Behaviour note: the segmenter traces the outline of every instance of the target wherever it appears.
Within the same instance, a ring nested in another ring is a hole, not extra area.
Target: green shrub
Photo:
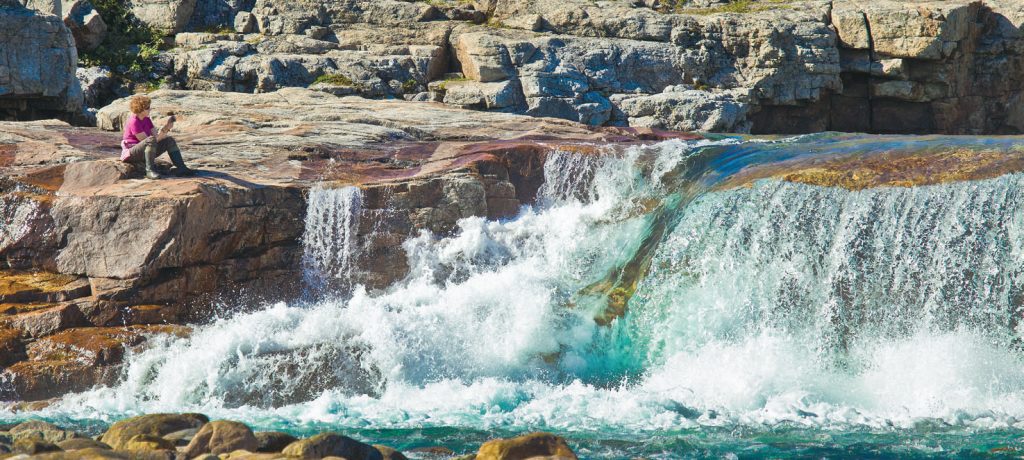
[[[720,13],[749,13],[774,9],[781,9],[790,8],[789,3],[793,0],[733,0],[728,3],[708,8],[698,8],[686,7],[687,0],[678,0],[672,11],[679,13],[706,15]]]
[[[85,66],[106,66],[122,77],[126,74],[147,74],[152,71],[154,58],[158,55],[164,41],[163,33],[143,23],[134,16],[122,0],[93,0],[93,4],[108,26],[108,32],[104,40],[96,50],[80,53],[80,65]]]
[[[410,79],[406,81],[402,84],[402,90],[404,94],[408,94],[416,92],[419,87],[419,82],[414,79]]]
[[[323,83],[338,86],[354,87],[357,85],[348,77],[341,74],[324,74],[319,76],[314,80],[313,84]]]

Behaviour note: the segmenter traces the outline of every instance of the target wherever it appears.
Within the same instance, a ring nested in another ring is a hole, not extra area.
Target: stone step
[[[0,303],[62,302],[72,300],[90,295],[91,289],[87,279],[73,276],[44,272],[32,272],[9,270],[0,270]]]
[[[69,328],[88,325],[88,321],[76,305],[68,303],[64,303],[49,307],[0,317],[0,327],[18,330],[22,336],[34,338],[47,336]]]

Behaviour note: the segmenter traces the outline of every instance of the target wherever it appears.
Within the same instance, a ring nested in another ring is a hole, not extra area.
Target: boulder
[[[256,18],[250,11],[241,11],[234,17],[234,29],[239,33],[245,34],[254,32],[256,28]]]
[[[80,113],[82,106],[82,92],[75,74],[78,58],[73,37],[59,16],[31,14],[24,6],[13,0],[0,1],[0,43],[19,45],[6,47],[5,52],[0,54],[0,119],[13,118],[34,118],[50,116],[65,116]],[[61,10],[56,2],[56,13]]]
[[[118,89],[118,85],[111,72],[108,68],[102,67],[79,67],[76,71],[76,76],[82,88],[84,97],[83,100],[86,107],[93,108],[99,108],[104,106],[117,97],[116,92]]]
[[[521,105],[521,92],[516,81],[507,80],[502,82],[482,83],[471,81],[451,81],[443,83],[445,94],[443,99],[444,103],[464,108],[477,109],[488,109],[493,110],[513,108],[517,105]]]
[[[459,62],[466,77],[478,82],[493,82],[506,80],[514,76],[515,72],[509,52],[502,39],[486,33],[467,33],[458,36],[452,44]]]
[[[73,431],[63,429],[53,424],[47,422],[36,420],[32,420],[17,425],[8,430],[14,440],[25,439],[34,439],[57,445],[67,441],[82,438],[82,436]]]
[[[742,133],[750,131],[750,124],[747,118],[748,104],[742,102],[741,96],[733,93],[714,93],[692,89],[672,90],[653,95],[614,95],[611,101],[616,110],[616,118],[631,126],[688,131],[723,132]]]
[[[162,436],[162,437],[173,443],[178,447],[183,447],[187,446],[199,431],[202,428],[191,428],[187,429],[181,430]]]
[[[86,449],[96,449],[111,450],[110,446],[95,439],[84,437],[78,437],[70,439],[55,443],[64,451],[72,451]]]
[[[567,444],[563,438],[547,433],[537,432],[509,439],[499,439],[488,441],[482,445],[476,455],[476,460],[512,460],[539,457],[556,459],[575,460],[577,457]]]
[[[185,429],[198,428],[210,421],[206,416],[199,414],[149,414],[119,421],[113,424],[102,436],[99,440],[118,450],[124,449],[134,436],[143,435],[160,437],[164,435]],[[174,450],[173,443],[171,449]]]
[[[37,438],[24,438],[14,441],[11,452],[19,454],[34,455],[43,453],[60,451],[61,449],[54,444]]]
[[[285,455],[305,459],[317,459],[332,456],[341,457],[351,460],[382,460],[382,453],[372,446],[342,435],[334,433],[322,433],[312,437],[293,442],[281,452]]]
[[[39,454],[32,456],[33,460],[168,460],[166,452],[148,452],[144,451],[128,452],[116,452],[108,449],[98,448],[94,448],[96,447],[59,452],[55,452]]]
[[[257,445],[256,452],[271,453],[281,452],[290,444],[298,440],[297,438],[286,433],[278,432],[256,432],[255,436],[257,440]]]
[[[126,442],[120,445],[119,450],[132,451],[175,451],[175,447],[173,443],[159,436],[147,434],[136,434]]]
[[[58,0],[21,0],[21,2],[26,8],[38,11],[45,14],[60,17],[62,13],[62,3]]]
[[[183,31],[190,19],[196,4],[196,0],[132,0],[130,4],[132,14],[138,19],[151,27],[169,34],[173,34]]]
[[[77,48],[81,51],[91,51],[100,46],[107,34],[107,25],[89,0],[65,0],[62,6],[64,23],[72,33]]]
[[[378,450],[381,454],[384,460],[409,460],[406,456],[399,451],[395,449],[388,446],[380,445],[373,445],[374,448]]]
[[[184,450],[185,455],[190,458],[206,453],[211,453],[216,455],[228,453],[238,450],[256,451],[259,446],[259,442],[249,427],[241,423],[232,421],[212,421],[203,426]]]

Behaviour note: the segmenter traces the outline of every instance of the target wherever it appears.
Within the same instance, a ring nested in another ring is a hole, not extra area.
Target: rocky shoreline
[[[303,439],[281,432],[255,432],[243,423],[227,420],[211,420],[203,414],[188,413],[184,414],[150,414],[122,420],[112,424],[104,433],[93,437],[40,420],[31,420],[11,425],[0,424],[0,460],[32,459],[49,460],[77,459],[130,460],[269,460],[282,459],[406,460],[408,456],[388,446],[367,444],[339,433],[325,432]],[[536,457],[561,460],[576,460],[576,456],[564,439],[553,434],[537,432],[507,439],[493,439],[483,444],[476,453],[460,455],[442,446],[422,447],[407,452],[414,458],[456,458],[460,460],[510,460]]]

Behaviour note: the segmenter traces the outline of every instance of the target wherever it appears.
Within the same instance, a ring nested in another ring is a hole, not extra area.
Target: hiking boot
[[[161,179],[163,176],[154,170],[151,169],[146,171],[146,178],[153,180]]]
[[[174,175],[178,177],[192,177],[196,175],[196,171],[190,168],[184,167],[176,167],[173,172]]]

